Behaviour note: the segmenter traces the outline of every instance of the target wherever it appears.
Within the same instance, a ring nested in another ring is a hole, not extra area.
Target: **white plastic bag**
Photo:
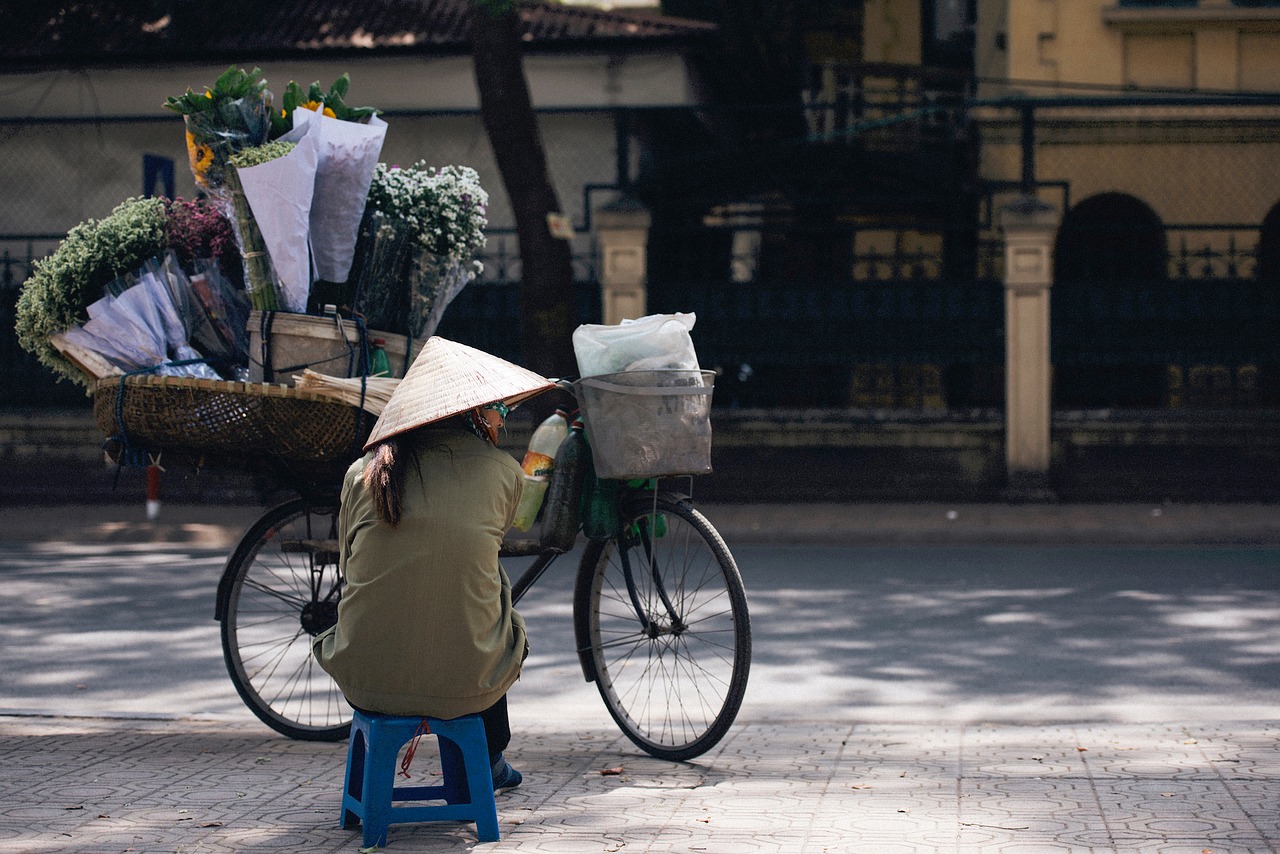
[[[699,366],[690,333],[697,321],[694,313],[652,315],[632,320],[623,320],[619,325],[582,324],[574,332],[572,338],[580,378],[633,370],[697,370]]]

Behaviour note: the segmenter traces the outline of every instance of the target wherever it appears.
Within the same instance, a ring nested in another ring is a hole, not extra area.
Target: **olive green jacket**
[[[510,456],[461,429],[418,430],[404,446],[414,454],[407,471],[401,522],[394,528],[381,521],[361,480],[369,455],[351,465],[344,480],[339,517],[340,559],[346,582],[335,626],[313,639],[313,654],[355,707],[377,712],[449,718],[482,711],[500,699],[519,675],[528,650],[524,621],[512,607],[510,582],[497,557],[504,532],[510,527],[524,485],[519,464]]]

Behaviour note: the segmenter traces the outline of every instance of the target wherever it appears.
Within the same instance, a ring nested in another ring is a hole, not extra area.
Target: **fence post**
[[[1050,500],[1054,497],[1049,487],[1051,380],[1050,347],[1050,290],[1052,282],[1052,246],[1061,215],[1056,208],[1032,196],[1025,196],[1000,210],[1000,222],[1005,244],[1006,425],[1006,496],[1015,500]]]
[[[647,244],[651,218],[647,209],[637,201],[624,196],[615,201],[599,208],[593,214],[593,224],[600,255],[599,276],[601,289],[603,324],[616,324],[625,318],[638,318],[646,315],[647,297]]]

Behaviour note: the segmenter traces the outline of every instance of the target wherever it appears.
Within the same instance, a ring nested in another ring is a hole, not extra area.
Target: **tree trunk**
[[[546,215],[561,212],[549,175],[544,151],[523,68],[518,9],[509,3],[504,11],[491,11],[476,3],[471,28],[473,58],[482,118],[514,213],[522,268],[520,290],[521,346],[526,367],[546,376],[561,377],[577,373],[570,338],[575,325],[572,259],[569,241],[551,236]]]

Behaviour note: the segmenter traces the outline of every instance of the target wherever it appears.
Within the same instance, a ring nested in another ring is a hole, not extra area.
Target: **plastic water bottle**
[[[568,434],[561,444],[555,457],[554,470],[545,500],[544,521],[542,543],[566,550],[572,549],[580,524],[580,505],[588,452],[582,419],[574,417]]]
[[[370,361],[370,376],[391,377],[391,370],[388,356],[385,350],[385,340],[381,338],[374,338],[371,342],[372,349]]]
[[[556,453],[569,432],[567,413],[558,409],[535,429],[522,463],[524,482],[523,494],[512,526],[521,531],[528,531],[536,520],[548,487],[548,482],[554,468]]]

